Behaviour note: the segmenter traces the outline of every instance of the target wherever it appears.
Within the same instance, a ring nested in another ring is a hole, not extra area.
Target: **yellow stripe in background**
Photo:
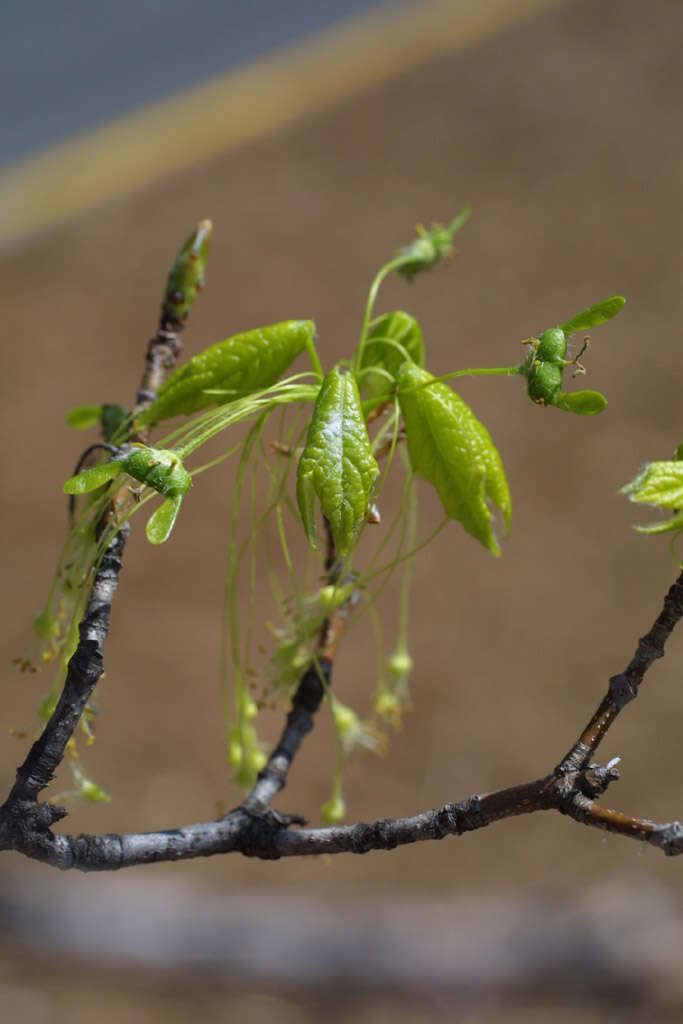
[[[265,136],[296,119],[377,84],[433,56],[464,47],[516,21],[557,4],[561,0],[424,0],[411,3],[390,3],[347,20],[245,66],[211,78],[200,85],[116,119],[103,126],[0,169],[0,245],[8,243],[73,217],[99,202],[115,199],[170,173]]]

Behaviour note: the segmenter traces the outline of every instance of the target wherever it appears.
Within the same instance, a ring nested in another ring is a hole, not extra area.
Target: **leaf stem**
[[[308,338],[306,342],[306,346],[311,362],[314,371],[318,378],[318,382],[322,382],[324,375],[321,362],[312,338]]]
[[[377,273],[371,285],[365,309],[360,338],[353,365],[354,374],[358,372],[362,364],[363,353],[374,306],[379,289],[385,278],[392,272],[410,261],[408,257],[404,255],[398,257],[384,265]]]

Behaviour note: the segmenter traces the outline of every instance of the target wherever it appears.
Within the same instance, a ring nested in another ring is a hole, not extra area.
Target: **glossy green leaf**
[[[568,335],[574,332],[588,330],[606,322],[615,316],[621,309],[625,303],[625,297],[617,295],[601,301],[573,317],[562,326],[564,333]]]
[[[500,552],[493,530],[491,514],[487,499],[500,507],[508,527],[511,513],[510,495],[501,459],[488,431],[475,416],[469,406],[443,382],[435,381],[429,372],[406,362],[399,373],[399,400],[406,429],[409,456],[414,471],[429,481],[436,488],[447,515],[461,523],[465,529],[497,556]]]
[[[86,430],[100,423],[103,407],[100,405],[84,405],[71,408],[66,417],[66,424],[73,429],[80,430]]]
[[[607,405],[607,400],[602,393],[592,390],[583,390],[569,393],[558,392],[553,403],[558,408],[577,414],[589,416],[603,412]]]
[[[668,509],[676,509],[683,508],[683,463],[676,461],[651,462],[643,469],[633,481],[621,488],[620,493],[628,495],[632,501],[657,506]]]
[[[348,554],[356,540],[366,514],[379,468],[374,458],[360,404],[358,390],[353,376],[334,369],[324,379],[317,398],[309,427],[306,444],[300,459],[297,472],[297,499],[306,535],[312,545],[316,547],[316,497],[323,514],[329,522],[337,551],[341,555]]]
[[[79,495],[91,492],[106,483],[122,471],[121,461],[117,459],[89,468],[67,480],[63,486],[63,492],[67,494]]]
[[[156,401],[141,413],[136,422],[141,426],[153,424],[180,414],[187,415],[215,404],[221,404],[274,384],[307,344],[311,344],[315,335],[315,326],[312,321],[290,320],[239,334],[211,346],[195,356],[175,371],[160,388]],[[207,390],[225,391],[225,394],[206,394]]]
[[[180,496],[175,498],[167,498],[152,515],[149,519],[146,526],[146,535],[151,544],[160,544],[167,540],[174,526],[182,500]]]
[[[203,285],[208,258],[213,225],[210,220],[202,220],[184,244],[171,270],[167,283],[163,302],[161,319],[163,324],[167,324],[176,330],[183,325],[189,314]]]
[[[417,320],[407,313],[399,310],[384,315],[373,321],[364,346],[360,370],[377,367],[383,370],[395,379],[407,357],[420,366],[424,366],[424,346],[421,329]],[[362,387],[372,396],[386,393],[391,385],[383,373],[366,372],[361,378]]]

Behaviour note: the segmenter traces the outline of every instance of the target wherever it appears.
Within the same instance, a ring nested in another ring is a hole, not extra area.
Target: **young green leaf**
[[[179,368],[164,382],[154,403],[139,415],[136,422],[141,426],[147,426],[180,414],[187,415],[215,404],[220,404],[273,385],[305,347],[312,344],[315,334],[315,325],[312,321],[290,320],[239,334],[211,346],[195,356]],[[210,393],[206,391],[224,391],[225,395]]]
[[[604,323],[616,316],[626,302],[625,297],[617,295],[603,300],[571,318],[561,328],[566,335],[579,331],[587,330]]]
[[[683,462],[677,461],[649,463],[633,481],[621,488],[619,493],[626,494],[632,501],[673,510],[674,514],[670,519],[635,527],[640,533],[653,534],[683,530]]]
[[[646,525],[636,525],[634,528],[639,532],[646,534],[659,534],[667,532],[679,531],[683,531],[683,510],[667,520],[659,521]]]
[[[133,445],[129,451],[114,458],[108,462],[89,468],[66,481],[63,487],[64,492],[70,494],[84,494],[96,489],[121,473],[125,473],[162,494],[167,500],[151,515],[146,528],[147,536],[151,543],[159,544],[167,539],[175,523],[182,499],[191,486],[191,478],[177,455],[171,450],[150,448],[143,445]]]
[[[399,310],[384,315],[373,321],[365,342],[360,370],[369,370],[375,366],[395,379],[402,364],[408,358],[420,366],[424,366],[424,346],[420,325],[415,318],[404,312]],[[390,387],[389,382],[383,373],[366,372],[361,379],[363,388],[367,390],[370,396],[386,393]]]
[[[576,392],[568,393],[558,392],[553,403],[558,408],[578,414],[589,416],[601,413],[607,406],[607,400],[602,393],[592,390],[583,390]]]
[[[102,405],[83,405],[71,408],[66,417],[66,424],[73,429],[80,430],[85,430],[100,423],[103,408]]]
[[[74,407],[67,413],[66,424],[73,429],[85,430],[97,425],[101,426],[103,436],[106,441],[110,441],[115,435],[128,418],[128,413],[120,404],[107,404],[100,405],[85,405]]]
[[[315,499],[319,500],[322,513],[329,522],[337,551],[341,555],[347,555],[355,542],[366,514],[379,468],[374,458],[361,408],[357,386],[351,374],[343,374],[335,368],[324,379],[317,398],[308,431],[307,440],[297,469],[297,500],[306,534],[311,544],[316,547],[316,532]]]
[[[633,481],[621,488],[620,493],[628,495],[631,501],[657,506],[668,509],[676,509],[683,508],[683,462],[675,461],[650,462]]]
[[[151,544],[160,544],[167,540],[174,526],[182,500],[181,496],[173,498],[167,498],[151,516],[146,524],[146,535]]]
[[[80,495],[91,492],[109,481],[121,472],[121,462],[118,458],[92,467],[68,479],[63,486],[63,492],[72,495]]]
[[[510,495],[501,459],[488,431],[476,418],[468,405],[443,382],[436,381],[429,372],[406,362],[398,375],[400,406],[405,423],[409,456],[413,470],[434,485],[448,516],[460,522],[466,530],[495,555],[501,553],[493,531],[488,499],[500,508],[508,527],[511,513]]]

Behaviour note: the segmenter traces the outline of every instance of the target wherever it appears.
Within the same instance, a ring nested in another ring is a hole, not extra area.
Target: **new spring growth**
[[[501,553],[493,528],[490,504],[497,506],[503,514],[506,531],[509,526],[511,511],[510,494],[501,458],[488,431],[464,401],[444,383],[414,364],[405,362],[398,375],[398,398],[405,425],[409,458],[413,471],[435,487],[448,517],[456,520],[494,555]]]
[[[674,514],[670,519],[655,522],[648,525],[635,527],[639,532],[653,534],[668,532],[680,533],[683,529],[683,445],[679,445],[674,460],[648,463],[635,479],[620,489],[620,493],[625,494],[634,502],[653,506],[670,511]]]
[[[340,740],[345,753],[350,752],[354,747],[359,746],[378,752],[382,751],[384,745],[382,736],[371,724],[363,722],[355,710],[344,704],[330,692],[328,699],[335,729]]]
[[[210,219],[200,221],[181,249],[169,275],[162,304],[161,323],[164,328],[175,331],[181,330],[203,285],[208,258],[213,227]]]
[[[125,473],[163,495],[166,499],[150,518],[145,531],[149,541],[155,544],[163,543],[168,537],[175,523],[182,499],[191,486],[191,479],[177,454],[170,450],[150,448],[136,444],[128,451],[103,464],[92,467],[70,478],[62,487],[66,494],[80,495],[95,490],[121,473]]]
[[[304,529],[311,545],[316,547],[316,498],[330,526],[337,551],[343,557],[350,552],[365,521],[379,467],[373,455],[356,383],[351,373],[342,374],[336,367],[326,375],[320,388],[309,424],[306,443],[297,468],[297,501]]]
[[[246,694],[241,701],[237,722],[228,730],[226,756],[227,762],[233,773],[233,779],[237,785],[247,787],[253,785],[259,772],[266,765],[267,757],[263,751],[252,721],[259,712],[255,704]]]
[[[421,224],[416,228],[417,238],[411,243],[400,250],[398,256],[400,264],[397,268],[397,272],[409,280],[417,274],[430,269],[444,258],[451,257],[453,250],[452,240],[455,234],[466,222],[471,214],[471,208],[466,205],[446,227],[435,223],[428,232]]]
[[[69,410],[66,419],[67,425],[73,429],[80,430],[87,430],[96,425],[100,426],[104,440],[108,442],[116,435],[128,418],[128,412],[121,406],[117,404],[105,404],[99,405],[84,405],[75,407]]]
[[[400,642],[388,659],[386,665],[388,676],[381,679],[373,700],[373,708],[376,714],[385,719],[390,719],[396,728],[400,724],[402,713],[410,705],[408,685],[408,681],[413,669],[413,660],[404,644]]]
[[[274,385],[300,353],[307,347],[315,368],[317,357],[314,345],[316,329],[313,321],[289,320],[234,335],[203,350],[181,366],[161,385],[156,400],[136,417],[137,426],[149,426],[178,415],[189,415],[217,404],[223,404]]]
[[[530,353],[517,371],[526,378],[528,395],[535,404],[546,406],[550,405],[582,415],[594,415],[603,411],[607,404],[606,397],[599,392],[588,389],[567,394],[561,390],[564,370],[569,366],[575,366],[575,373],[585,373],[585,369],[578,360],[587,345],[587,340],[578,356],[571,360],[566,359],[568,339],[572,333],[589,329],[607,321],[616,315],[625,303],[623,296],[613,296],[591,307],[572,318],[563,325],[546,330],[537,338],[530,338],[524,343],[530,346]]]
[[[346,804],[342,794],[341,784],[334,786],[333,793],[330,799],[321,806],[321,815],[323,823],[327,825],[333,825],[343,820],[346,814]]]

